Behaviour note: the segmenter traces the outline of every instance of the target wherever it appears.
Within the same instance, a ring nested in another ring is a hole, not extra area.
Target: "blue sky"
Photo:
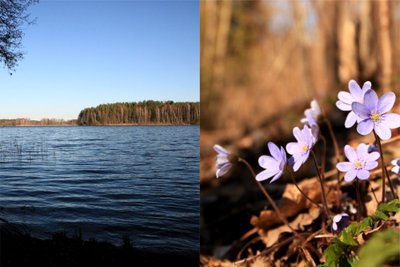
[[[22,41],[22,50],[26,53],[11,77],[5,67],[0,67],[0,118],[29,118],[33,119],[52,118],[76,119],[81,109],[104,103],[125,102],[148,100],[199,101],[200,92],[199,77],[199,53],[200,49],[199,30],[199,2],[194,0],[124,1],[69,1],[43,0],[29,9],[31,16],[36,18],[36,24],[23,27],[25,35]]]

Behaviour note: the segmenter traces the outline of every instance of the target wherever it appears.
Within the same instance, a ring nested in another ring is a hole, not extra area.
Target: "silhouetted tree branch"
[[[30,16],[27,12],[28,7],[33,4],[38,2],[38,0],[0,0],[0,59],[8,70],[14,70],[16,66],[18,61],[23,58],[23,53],[20,49],[23,33],[21,27],[24,23],[30,24],[34,22],[30,18]]]

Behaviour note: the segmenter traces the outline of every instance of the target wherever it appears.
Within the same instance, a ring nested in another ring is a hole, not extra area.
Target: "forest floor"
[[[261,191],[251,174],[243,164],[237,164],[225,175],[217,179],[215,175],[215,161],[216,153],[212,148],[214,144],[219,144],[248,161],[257,174],[262,170],[257,163],[259,156],[268,154],[266,143],[272,141],[280,146],[293,140],[288,124],[283,116],[273,124],[263,126],[243,134],[239,131],[228,132],[201,132],[201,159],[200,163],[201,211],[200,238],[201,266],[219,267],[230,266],[304,266],[311,261],[318,265],[325,261],[323,253],[334,237],[322,211],[304,198],[295,187],[289,175],[285,174],[274,183],[262,182],[263,186],[277,203],[280,210],[295,230],[317,249],[308,251],[295,249],[299,244],[292,231],[283,224]],[[343,173],[339,186],[337,180],[337,173],[332,145],[326,126],[321,126],[321,133],[327,137],[328,148],[326,152],[325,181],[328,205],[332,215],[342,212],[350,213],[351,221],[358,221],[357,212],[356,190],[354,184],[343,181]],[[362,183],[363,217],[370,216],[375,212],[382,195],[382,170],[376,167],[367,183]],[[295,174],[298,185],[315,201],[321,203],[320,184],[311,159]],[[374,144],[374,136],[359,136],[354,129],[345,129],[342,123],[343,118],[337,117],[337,113],[332,113],[333,128],[340,148],[342,149],[346,143],[354,147],[361,143]],[[390,172],[390,159],[400,155],[400,132],[393,131],[391,140],[384,144],[385,159],[388,171]],[[400,230],[400,212],[390,219],[382,225],[381,231],[386,227]],[[400,193],[400,179],[394,174],[390,175],[396,191]],[[322,154],[323,148],[320,141],[314,148],[316,154]],[[386,200],[394,199],[386,185],[386,187]],[[322,158],[318,158],[320,164]]]

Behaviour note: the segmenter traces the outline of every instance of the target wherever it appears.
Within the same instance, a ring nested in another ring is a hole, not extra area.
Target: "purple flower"
[[[228,172],[231,168],[233,164],[230,162],[229,157],[231,154],[230,152],[221,146],[217,144],[213,147],[218,154],[216,157],[216,168],[217,166],[216,177],[218,178],[222,176]]]
[[[382,140],[386,140],[391,138],[391,129],[400,127],[400,115],[393,113],[388,113],[393,106],[395,102],[396,97],[393,92],[389,92],[378,98],[377,94],[372,90],[370,90],[365,93],[364,98],[364,104],[358,103],[353,103],[352,106],[353,111],[362,119],[357,126],[357,131],[362,135],[367,135],[373,130]]]
[[[315,99],[313,99],[310,104],[311,108],[310,109],[306,109],[304,113],[306,117],[301,119],[301,122],[307,125],[311,128],[312,134],[314,138],[314,142],[315,144],[318,139],[319,131],[319,126],[317,122],[318,121],[318,117],[321,115],[321,111],[320,107],[318,103]]]
[[[297,126],[293,130],[293,134],[298,142],[291,142],[286,145],[286,149],[288,153],[292,155],[294,162],[293,170],[296,172],[304,162],[308,159],[312,146],[315,144],[316,140],[313,135],[311,129],[305,124],[304,127],[301,131]]]
[[[350,92],[340,91],[338,94],[339,101],[336,102],[336,106],[343,111],[350,111],[347,116],[345,122],[345,127],[348,128],[352,127],[355,123],[361,121],[358,115],[353,112],[352,107],[353,102],[363,103],[364,99],[364,95],[367,91],[371,89],[371,82],[368,81],[364,83],[362,89],[360,87],[355,80],[350,80],[348,84],[348,88]]]
[[[368,146],[368,153],[375,152],[379,152],[379,150],[378,146],[374,145],[376,144],[372,144]]]
[[[342,172],[346,172],[344,177],[345,181],[349,182],[355,179],[356,177],[362,180],[368,179],[370,175],[370,171],[378,166],[377,160],[380,156],[379,152],[374,152],[368,153],[368,145],[362,143],[358,145],[357,150],[354,150],[350,145],[346,145],[344,149],[345,154],[349,162],[339,162],[336,166],[338,170]]]
[[[338,214],[333,217],[332,228],[332,232],[336,234],[340,233],[349,223],[350,219],[349,215],[345,213],[340,213],[342,214]]]
[[[281,177],[283,173],[286,163],[287,159],[286,157],[286,153],[283,147],[277,148],[279,147],[272,142],[268,142],[268,147],[270,152],[272,156],[263,155],[259,157],[258,162],[261,167],[266,169],[260,173],[256,175],[256,181],[263,181],[271,177],[273,177],[270,182],[271,183],[275,181]]]
[[[321,111],[320,107],[318,103],[315,99],[313,99],[310,104],[311,107],[308,109],[306,109],[304,113],[305,116],[306,117],[301,119],[301,122],[307,124],[311,127],[316,126],[318,126],[317,121],[318,121],[318,117],[321,115]]]
[[[400,158],[399,158],[392,160],[391,163],[393,165],[393,169],[392,167],[391,171],[396,174],[400,174]]]

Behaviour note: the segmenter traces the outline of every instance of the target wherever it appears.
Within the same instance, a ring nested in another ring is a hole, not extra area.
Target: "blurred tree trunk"
[[[216,40],[215,49],[215,55],[213,67],[213,72],[214,82],[213,86],[218,90],[222,89],[224,77],[225,69],[225,62],[228,40],[229,33],[231,20],[232,8],[232,1],[221,0],[223,1],[219,1],[218,14],[218,19]]]
[[[356,16],[352,14],[352,10],[353,9],[349,8],[350,2],[348,1],[338,1],[337,6],[337,30],[338,56],[338,73],[339,79],[342,84],[346,84],[350,79],[354,79],[358,77],[358,67],[356,41]]]
[[[214,102],[218,102],[219,98],[218,92],[222,89],[224,80],[226,56],[231,19],[232,9],[232,1],[220,0],[222,1],[201,1],[202,14],[201,45],[201,87],[203,88],[201,96],[202,100],[201,101],[207,104],[207,109],[212,111]],[[214,121],[204,114],[204,119],[202,119],[205,128],[212,127],[212,125],[207,125]]]
[[[376,72],[377,68],[377,59],[374,55],[374,51],[376,51],[376,45],[375,38],[373,35],[373,27],[371,17],[373,17],[372,12],[372,5],[371,1],[360,1],[359,36],[358,41],[359,51],[360,79],[363,81],[370,80]]]
[[[314,52],[312,56],[313,65],[312,69],[314,82],[314,86],[319,90],[333,90],[338,83],[339,85],[337,70],[338,63],[337,56],[336,30],[337,26],[335,22],[337,21],[337,6],[339,3],[335,1],[319,1],[313,0],[312,2],[318,21],[315,26],[315,33]]]
[[[378,80],[381,88],[385,91],[391,90],[392,64],[392,50],[390,34],[390,2],[386,0],[382,0],[373,2],[376,7],[376,17],[375,15],[377,26],[377,37],[376,41],[378,42],[378,61],[379,67]]]

